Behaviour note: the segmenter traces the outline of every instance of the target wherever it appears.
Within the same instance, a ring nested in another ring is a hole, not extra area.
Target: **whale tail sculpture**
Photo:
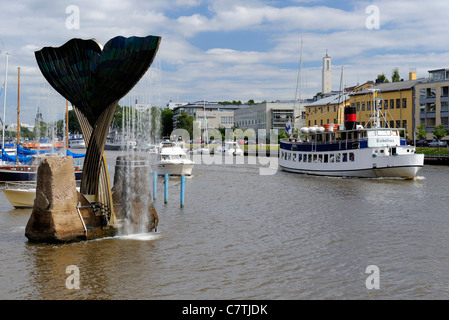
[[[35,52],[37,63],[43,75],[53,88],[73,105],[74,110],[80,124],[87,149],[83,169],[83,175],[80,188],[80,193],[106,215],[110,223],[114,223],[115,218],[112,200],[111,188],[104,150],[107,136],[119,100],[130,91],[146,72],[151,65],[157,52],[161,40],[160,36],[132,37],[127,38],[120,36],[108,40],[103,49],[96,39],[87,40],[71,39],[60,47],[47,47]]]

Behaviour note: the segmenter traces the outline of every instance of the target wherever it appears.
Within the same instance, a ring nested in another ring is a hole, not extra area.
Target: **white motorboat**
[[[210,154],[210,152],[209,148],[201,146],[198,146],[198,147],[190,151],[191,154]]]
[[[242,156],[244,155],[244,151],[242,150],[237,142],[233,141],[225,141],[224,146],[219,146],[215,149],[214,153],[220,153],[223,155],[227,155]]]
[[[344,125],[337,126],[329,125],[318,127],[301,128],[301,133],[306,136],[305,141],[296,141],[296,139],[283,139],[280,144],[280,152],[279,165],[284,171],[317,175],[348,177],[385,178],[396,178],[413,179],[424,164],[424,155],[415,153],[415,146],[407,145],[405,139],[401,138],[400,129],[396,128],[383,128],[377,119],[369,129],[356,124],[356,114],[355,107],[346,107]]]
[[[36,182],[7,182],[3,191],[9,202],[16,208],[32,208],[34,204],[34,200],[36,195]]]
[[[36,195],[36,181],[32,182],[7,182],[4,187],[3,191],[6,197],[13,207],[14,206],[16,209],[33,208]],[[80,187],[77,187],[78,192]]]
[[[133,150],[136,146],[136,142],[131,140],[125,140],[112,139],[108,138],[105,144],[105,150]]]
[[[160,145],[155,171],[160,175],[167,173],[167,174],[172,175],[191,175],[193,169],[194,163],[191,159],[188,158],[186,153],[176,142],[170,141],[163,141]]]
[[[82,135],[71,135],[71,136],[68,141],[68,147],[72,149],[86,149],[86,147],[84,139]]]

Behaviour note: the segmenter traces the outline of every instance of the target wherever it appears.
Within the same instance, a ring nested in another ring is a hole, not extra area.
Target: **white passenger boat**
[[[194,166],[194,162],[188,158],[186,153],[181,146],[178,145],[178,143],[171,141],[163,141],[160,145],[155,171],[160,175],[167,173],[167,174],[172,175],[191,175]]]
[[[291,172],[318,175],[376,178],[382,177],[387,178],[398,178],[413,179],[424,165],[424,154],[415,154],[415,146],[407,145],[405,139],[401,137],[400,131],[405,129],[387,128],[381,128],[378,114],[370,129],[355,124],[356,116],[355,107],[345,107],[345,124],[338,126],[331,125],[320,127],[301,128],[301,133],[307,137],[302,141],[297,141],[293,139],[283,139],[280,144],[279,164],[281,169]]]

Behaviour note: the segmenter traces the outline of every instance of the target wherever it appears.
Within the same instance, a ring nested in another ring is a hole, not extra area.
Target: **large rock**
[[[25,230],[26,237],[32,242],[64,242],[77,241],[85,239],[86,232],[77,210],[78,196],[74,173],[73,158],[70,156],[66,157],[49,157],[44,159],[38,169],[37,178],[36,196],[32,213]]]

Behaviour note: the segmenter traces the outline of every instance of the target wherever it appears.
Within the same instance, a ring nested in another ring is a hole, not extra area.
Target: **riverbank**
[[[424,160],[425,164],[438,165],[449,165],[449,149],[447,148],[437,148],[423,147],[419,147],[421,148],[416,148],[416,153],[424,154]]]

